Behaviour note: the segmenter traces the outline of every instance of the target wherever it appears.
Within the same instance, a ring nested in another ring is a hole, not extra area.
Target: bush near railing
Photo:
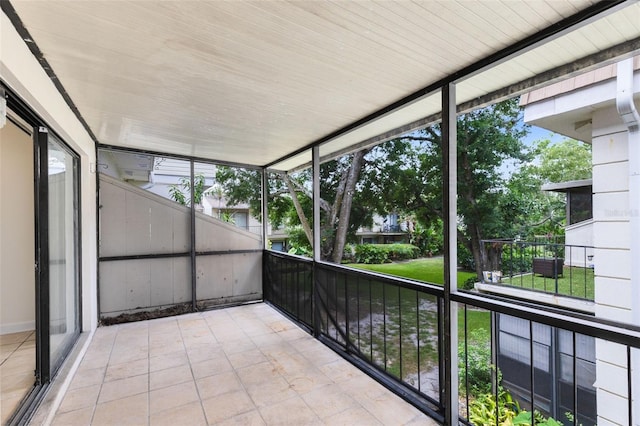
[[[419,248],[410,244],[397,244],[361,244],[355,246],[355,259],[357,263],[374,264],[386,263],[395,260],[403,260],[414,259],[418,257],[420,253]]]
[[[562,257],[564,250],[556,249],[557,253],[539,245],[533,245],[517,244],[511,248],[507,247],[502,250],[501,257],[501,269],[504,276],[522,273],[527,273],[532,272],[533,264],[533,259],[539,257],[553,259],[551,258]]]

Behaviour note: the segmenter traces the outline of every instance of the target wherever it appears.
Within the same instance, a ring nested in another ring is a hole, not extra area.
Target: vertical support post
[[[268,187],[268,173],[266,168],[261,169],[261,207],[262,225],[262,229],[263,249],[269,249],[268,232],[268,194],[269,196]]]
[[[320,160],[319,147],[315,145],[312,149],[312,177],[313,199],[313,260],[317,262],[321,259],[320,255],[321,251],[320,224],[320,200],[321,196],[320,191]]]
[[[321,259],[320,255],[321,253],[320,216],[320,161],[319,146],[315,145],[312,149],[312,178],[313,200],[313,210],[312,214],[313,220],[313,261],[312,280],[313,284],[312,301],[313,311],[314,315],[313,320],[314,335],[318,337],[320,333],[320,315],[318,299],[319,292],[317,286],[318,283],[317,264]]]
[[[458,424],[459,413],[458,394],[458,357],[457,353],[458,343],[458,304],[451,300],[451,294],[457,292],[457,137],[456,114],[456,95],[454,83],[450,83],[442,88],[442,154],[444,245],[444,336],[445,399],[443,403],[445,410],[445,425],[451,425]]]
[[[268,173],[266,168],[261,168],[261,208],[262,228],[261,232],[262,234],[263,250],[269,249],[268,232],[268,194],[269,196],[268,187]],[[270,300],[270,290],[273,283],[269,282],[269,276],[268,272],[269,268],[267,257],[267,254],[263,252],[262,263],[262,294],[263,300]]]
[[[191,237],[190,241],[191,245],[190,250],[191,280],[192,302],[192,310],[197,312],[197,301],[196,286],[197,282],[196,267],[197,269],[196,260],[196,232],[195,209],[195,196],[194,192],[195,184],[195,170],[194,161],[190,159],[190,231]]]

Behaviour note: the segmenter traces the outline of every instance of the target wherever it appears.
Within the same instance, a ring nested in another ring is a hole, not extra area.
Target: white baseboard
[[[0,335],[35,330],[35,320],[31,321],[21,322],[12,323],[0,324]]]

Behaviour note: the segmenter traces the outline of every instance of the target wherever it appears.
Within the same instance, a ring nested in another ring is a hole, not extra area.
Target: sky
[[[523,141],[529,146],[535,141],[543,139],[551,139],[552,142],[559,142],[567,138],[564,136],[536,126],[530,126],[530,133],[525,137]]]

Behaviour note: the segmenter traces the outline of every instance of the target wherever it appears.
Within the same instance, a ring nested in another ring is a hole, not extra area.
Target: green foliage
[[[216,169],[215,181],[223,190],[227,205],[231,206],[245,203],[249,204],[251,214],[260,221],[261,219],[261,175],[259,171],[234,167],[222,166],[217,166]]]
[[[459,381],[461,388],[461,392],[465,393],[465,385],[468,385],[467,391],[471,397],[491,392],[492,386],[492,375],[494,371],[491,361],[491,353],[490,336],[489,331],[483,328],[479,328],[469,332],[466,348],[463,340],[458,347],[459,366]]]
[[[591,150],[591,145],[571,139],[566,140],[553,144],[548,140],[539,141],[535,147],[540,159],[540,164],[538,167],[538,174],[547,182],[563,182],[575,180],[589,179],[592,177]]]
[[[512,275],[523,273],[531,272],[533,263],[534,251],[530,245],[526,247],[518,245],[514,245],[512,248],[510,247],[505,248],[502,252],[502,256],[501,261],[503,276]]]
[[[289,239],[288,243],[290,247],[288,253],[302,256],[313,257],[313,251],[311,246],[301,226],[297,225],[298,226],[288,227],[286,228]]]
[[[474,276],[467,279],[460,285],[459,284],[458,288],[466,290],[473,290],[475,287],[475,285],[478,281],[477,276],[474,275]]]
[[[498,393],[498,399],[497,403],[493,393],[486,393],[480,395],[469,404],[469,419],[475,426],[482,426],[497,425],[506,426],[525,425],[522,423],[513,423],[521,411],[518,403],[507,390],[501,388]]]
[[[473,255],[471,251],[467,246],[462,244],[458,241],[457,249],[458,265],[465,270],[470,271],[475,271],[475,260]]]
[[[221,211],[220,219],[225,222],[235,224],[235,220],[234,215],[232,212],[227,211],[223,211],[222,213]]]
[[[545,418],[539,411],[535,410],[534,413],[534,421],[533,425],[538,426],[564,426],[559,422],[551,417]],[[516,426],[532,426],[531,417],[531,412],[525,410],[521,410],[517,416],[513,418],[511,425]]]
[[[172,199],[182,205],[189,206],[191,201],[191,179],[188,177],[181,177],[178,184],[169,186],[169,194]],[[201,204],[205,188],[205,176],[202,174],[196,174],[194,177],[194,201],[196,205]]]
[[[386,263],[393,260],[405,260],[417,258],[420,252],[419,248],[410,244],[404,244],[397,243],[393,244],[360,244],[355,246],[355,259],[357,263],[376,264]]]
[[[521,273],[527,273],[532,271],[534,257],[545,257],[549,258],[562,257],[563,253],[557,249],[557,253],[553,250],[554,246],[549,246],[521,244],[504,245],[501,255],[501,269],[503,276],[520,274]]]
[[[506,426],[564,426],[560,422],[550,417],[543,416],[538,410],[534,410],[532,423],[532,412],[521,409],[518,401],[513,397],[509,391],[501,386],[499,386],[498,393],[498,400],[496,403],[495,394],[489,391],[478,395],[470,401],[469,407],[469,421],[476,426],[491,426],[495,425]]]
[[[357,263],[372,264],[379,264],[389,262],[388,251],[384,249],[381,245],[375,244],[360,244],[355,246],[355,260]]]
[[[422,255],[430,256],[442,253],[444,241],[443,240],[443,225],[442,220],[438,218],[434,222],[427,225],[424,225],[416,221],[413,232],[410,235],[410,243],[419,248]]]

